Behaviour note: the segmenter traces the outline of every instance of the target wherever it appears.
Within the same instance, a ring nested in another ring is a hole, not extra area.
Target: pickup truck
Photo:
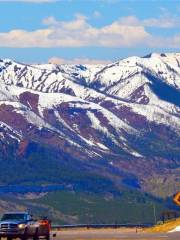
[[[37,220],[33,220],[30,214],[26,212],[10,212],[4,214],[0,222],[0,240],[1,240],[2,236],[7,238],[7,240],[11,240],[14,238],[20,238],[21,240],[25,240],[29,238],[33,238],[33,240],[38,240],[40,236],[41,237],[45,237],[48,240],[50,239],[50,224],[48,220],[46,219]]]

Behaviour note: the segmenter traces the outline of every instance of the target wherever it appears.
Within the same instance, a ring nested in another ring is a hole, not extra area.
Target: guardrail
[[[119,228],[123,227],[132,228],[141,228],[150,227],[154,224],[148,223],[146,224],[82,224],[66,225],[53,225],[51,226],[52,230],[68,229],[73,228],[87,228],[85,229],[92,228]]]

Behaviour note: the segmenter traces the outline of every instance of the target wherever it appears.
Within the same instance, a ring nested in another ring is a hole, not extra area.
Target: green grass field
[[[110,196],[97,195],[88,193],[80,193],[66,192],[61,191],[49,193],[41,198],[34,200],[33,199],[33,203],[40,204],[44,206],[50,206],[56,211],[60,212],[64,216],[68,216],[72,218],[77,223],[82,223],[86,224],[91,223],[153,223],[155,219],[154,216],[154,206],[156,211],[156,218],[159,219],[161,213],[165,208],[163,204],[153,199],[147,195],[137,192],[131,191],[123,192],[122,195],[114,198]],[[67,224],[66,218],[62,219],[54,217],[53,221],[60,223]]]

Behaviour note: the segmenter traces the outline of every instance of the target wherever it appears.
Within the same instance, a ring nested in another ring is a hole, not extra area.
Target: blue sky
[[[0,58],[10,58],[25,62],[42,63],[50,61],[61,63],[67,62],[71,63],[76,62],[103,62],[114,61],[121,58],[134,55],[142,56],[151,52],[180,52],[180,0],[10,0],[0,0]]]

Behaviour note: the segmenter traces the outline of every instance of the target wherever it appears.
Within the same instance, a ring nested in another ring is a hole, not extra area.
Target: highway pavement
[[[180,240],[180,232],[172,233],[151,233],[137,232],[134,230],[127,231],[119,229],[89,229],[71,230],[67,229],[69,230],[61,230],[57,232],[53,232],[57,234],[53,238],[52,236],[53,240],[84,240],[88,239],[95,240],[103,240],[101,239],[108,240],[160,240],[164,239],[169,240]]]

